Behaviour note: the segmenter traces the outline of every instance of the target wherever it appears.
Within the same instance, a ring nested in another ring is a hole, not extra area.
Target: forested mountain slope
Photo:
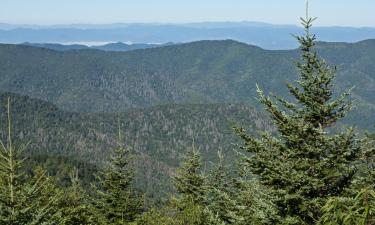
[[[125,52],[108,52],[92,50],[79,50],[63,52],[59,52],[41,48],[15,45],[0,45],[0,88],[5,91],[9,91],[42,99],[49,101],[68,111],[103,112],[123,111],[136,107],[145,107],[162,104],[181,103],[205,103],[242,102],[251,104],[255,102],[255,84],[257,83],[266,91],[277,90],[278,94],[285,94],[284,82],[296,79],[296,72],[293,62],[298,56],[297,50],[283,51],[269,51],[256,47],[233,41],[203,41],[186,44],[150,49]],[[369,111],[374,111],[375,95],[375,40],[369,40],[353,44],[339,43],[319,43],[318,50],[331,64],[337,64],[339,68],[336,87],[340,90],[346,89],[352,86],[357,86],[353,92],[354,97],[359,99],[361,115],[355,118],[371,117]]]
[[[244,105],[236,104],[179,105],[169,105],[130,110],[123,113],[87,113],[65,112],[50,103],[27,97],[9,93],[0,93],[0,106],[1,133],[3,141],[5,139],[6,119],[5,105],[7,98],[11,97],[11,110],[13,125],[13,135],[17,144],[30,142],[26,154],[35,160],[41,161],[54,171],[62,164],[70,164],[90,170],[89,164],[100,166],[102,162],[106,160],[117,143],[118,121],[120,121],[125,139],[125,145],[135,153],[137,157],[136,166],[138,170],[137,181],[140,187],[152,193],[165,190],[169,181],[168,176],[178,164],[182,156],[186,151],[194,146],[201,151],[207,161],[213,161],[216,156],[217,151],[222,150],[231,158],[234,154],[233,145],[237,140],[230,127],[234,123],[247,124],[250,131],[254,129],[271,129],[269,124],[260,113],[253,109]],[[59,158],[58,160],[46,160],[46,157]],[[156,185],[166,186],[164,188],[151,188]],[[83,176],[93,176],[87,170]],[[58,173],[70,172],[65,169],[61,169]]]

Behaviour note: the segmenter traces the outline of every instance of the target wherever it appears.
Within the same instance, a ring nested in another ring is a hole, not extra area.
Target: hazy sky
[[[27,24],[60,24],[83,23],[99,24],[106,23],[150,22],[173,23],[212,21],[259,21],[280,24],[296,24],[299,17],[304,15],[305,0],[0,0],[0,23]],[[325,26],[333,25],[346,26],[370,26],[375,27],[375,0],[310,0],[311,10],[311,15],[319,17],[316,25]]]

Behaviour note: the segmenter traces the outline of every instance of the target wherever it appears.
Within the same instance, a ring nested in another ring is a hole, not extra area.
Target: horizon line
[[[16,23],[0,22],[0,26],[11,26],[16,27],[11,29],[23,28],[40,27],[62,27],[67,26],[65,27],[74,26],[114,26],[119,25],[117,26],[126,25],[156,25],[154,26],[160,25],[164,26],[171,25],[195,25],[213,23],[211,24],[230,23],[236,24],[245,23],[254,23],[254,26],[259,25],[269,26],[288,27],[296,27],[300,28],[302,26],[298,23],[294,24],[274,23],[260,21],[244,20],[222,20],[212,21],[206,20],[208,21],[184,22],[121,22],[99,23],[82,22],[72,23],[54,23],[52,24]],[[364,28],[371,28],[375,29],[375,26],[362,26],[340,25],[316,25],[315,28],[359,28],[357,29]]]

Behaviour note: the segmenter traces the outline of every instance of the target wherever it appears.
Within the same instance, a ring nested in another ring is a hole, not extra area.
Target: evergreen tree
[[[366,137],[362,143],[364,150],[361,159],[357,164],[358,170],[358,175],[353,183],[351,190],[352,196],[337,197],[333,197],[329,199],[322,209],[323,213],[320,224],[324,225],[343,224],[341,225],[358,224],[375,224],[375,147],[375,138],[374,134],[367,134]]]
[[[373,225],[375,224],[375,193],[374,189],[364,189],[359,191],[355,197],[336,197],[330,198],[322,209],[323,210],[323,214],[318,224],[327,225],[350,225],[354,224]]]
[[[210,214],[207,210],[206,206],[207,200],[207,196],[206,177],[202,174],[201,169],[202,166],[200,153],[194,148],[193,148],[187,152],[181,165],[177,170],[175,175],[172,177],[172,181],[177,192],[177,196],[173,196],[169,203],[163,207],[158,209],[152,209],[148,212],[144,213],[135,223],[138,224],[182,225],[200,225],[213,224],[214,219],[210,220],[209,215]]]
[[[50,177],[46,175],[46,171],[40,168],[36,169],[33,176],[29,176],[24,173],[23,164],[24,160],[21,156],[27,145],[17,148],[14,145],[12,139],[12,126],[10,114],[10,100],[8,97],[7,110],[8,126],[7,139],[7,143],[0,142],[0,220],[1,224],[39,224],[57,222],[53,220],[53,216],[59,212],[59,210],[56,206],[61,198],[61,191],[57,189],[54,180]]]
[[[258,88],[260,102],[264,104],[271,117],[277,130],[277,135],[273,136],[268,133],[263,133],[258,139],[248,135],[242,127],[234,129],[244,141],[243,149],[251,153],[247,160],[252,173],[258,176],[261,184],[270,189],[275,197],[280,215],[285,218],[288,223],[303,224],[313,224],[321,218],[321,209],[329,197],[343,195],[345,191],[351,184],[356,171],[354,162],[358,160],[361,150],[354,131],[350,129],[332,135],[331,127],[351,109],[352,104],[348,99],[349,91],[333,99],[333,85],[336,69],[329,66],[323,59],[319,58],[313,48],[316,43],[316,37],[310,31],[314,19],[307,15],[305,20],[301,18],[305,31],[305,35],[296,38],[301,45],[302,60],[296,64],[300,74],[297,86],[288,83],[288,89],[296,101],[292,102],[282,98],[276,97],[278,104],[266,95]]]
[[[109,162],[109,166],[97,176],[98,184],[95,188],[96,192],[96,199],[94,202],[94,206],[101,217],[97,217],[98,223],[109,224],[127,224],[134,221],[139,214],[143,212],[142,201],[137,192],[133,189],[134,170],[131,164],[132,157],[131,152],[120,144],[120,146],[114,150]],[[122,140],[120,131],[119,133],[119,140]]]
[[[228,167],[225,165],[223,153],[218,152],[218,162],[216,162],[211,172],[208,177],[208,181],[206,197],[205,201],[207,206],[207,210],[206,210],[209,215],[210,224],[216,224],[220,225],[231,224],[238,224],[243,219],[237,215],[240,209],[238,206],[238,203],[235,197],[233,183],[230,176]]]
[[[184,224],[195,225],[201,225],[206,224],[207,219],[204,211],[205,207],[204,206],[206,185],[205,180],[206,178],[202,175],[201,170],[201,158],[199,152],[193,148],[192,150],[188,151],[182,164],[180,168],[178,168],[176,174],[173,178],[173,182],[178,194],[178,196],[174,199],[172,199],[172,207],[176,211],[175,220],[175,224],[184,225]]]
[[[94,220],[94,215],[92,215],[92,209],[89,207],[88,196],[84,190],[81,186],[78,176],[78,170],[74,169],[70,174],[70,178],[71,186],[65,190],[64,197],[60,203],[59,208],[60,206],[62,213],[58,215],[59,219],[61,225],[80,225],[97,224]]]
[[[168,207],[161,209],[156,209],[154,208],[147,212],[143,214],[142,215],[141,217],[136,220],[135,224],[138,225],[176,225],[177,223],[175,219],[172,216],[168,215]]]
[[[61,219],[57,216],[61,214],[60,202],[62,201],[63,193],[61,189],[56,186],[56,183],[53,177],[47,175],[47,171],[40,167],[39,167],[34,170],[34,175],[26,179],[26,183],[24,185],[22,193],[23,197],[21,203],[24,207],[21,211],[19,218],[21,219],[15,224],[29,224],[27,225],[36,224],[34,225],[43,224],[60,224]]]
[[[176,176],[173,177],[173,182],[176,189],[179,195],[179,198],[181,202],[187,201],[191,202],[195,204],[201,204],[204,202],[205,186],[205,178],[203,174],[202,176],[201,169],[201,157],[198,151],[193,148],[192,150],[188,151],[183,162],[181,167],[177,169]]]
[[[24,183],[25,175],[21,171],[22,160],[20,160],[22,151],[27,147],[23,146],[19,149],[15,148],[12,142],[11,131],[10,104],[10,100],[8,97],[7,112],[8,112],[7,116],[8,120],[7,143],[5,144],[1,141],[0,155],[1,159],[0,164],[0,207],[0,219],[2,223],[11,224],[16,224],[17,220],[21,214],[21,210],[23,206],[19,203],[22,203],[24,199],[20,199],[22,195],[23,188],[22,183]]]
[[[259,180],[251,174],[247,167],[247,163],[242,161],[248,159],[241,157],[239,163],[237,171],[238,176],[235,180],[235,189],[237,205],[238,210],[237,215],[242,219],[236,224],[241,225],[265,225],[278,224],[280,223],[280,219],[278,215],[278,211],[276,206],[274,203],[275,198],[274,198],[269,190],[264,185],[260,184]]]
[[[277,209],[273,201],[274,200],[272,196],[267,189],[267,188],[260,184],[258,180],[254,178],[255,179],[248,179],[240,181],[237,188],[238,194],[236,197],[238,210],[237,216],[241,218],[238,223],[234,224],[243,225],[264,225],[279,224],[280,220]]]
[[[358,190],[369,189],[375,189],[375,134],[367,134],[365,139],[363,142],[364,150],[362,154],[361,160],[358,164],[357,166],[359,171],[359,175],[358,175],[354,185],[355,195]]]

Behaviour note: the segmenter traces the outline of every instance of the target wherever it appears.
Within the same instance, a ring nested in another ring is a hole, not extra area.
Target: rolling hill
[[[266,92],[272,91],[282,95],[286,94],[285,82],[296,80],[297,72],[292,62],[299,57],[299,52],[295,50],[272,51],[230,40],[224,41],[202,41],[185,44],[123,52],[109,52],[94,50],[79,50],[62,52],[41,48],[18,45],[0,45],[0,89],[48,101],[67,111],[86,112],[117,112],[126,111],[132,108],[141,108],[166,104],[233,103],[245,103],[257,107],[255,84],[259,84]],[[354,86],[353,96],[359,100],[357,109],[350,116],[349,121],[354,121],[361,126],[370,127],[375,121],[373,117],[375,106],[375,40],[368,40],[352,44],[342,43],[319,43],[317,50],[331,63],[339,66],[336,88],[339,92]]]

